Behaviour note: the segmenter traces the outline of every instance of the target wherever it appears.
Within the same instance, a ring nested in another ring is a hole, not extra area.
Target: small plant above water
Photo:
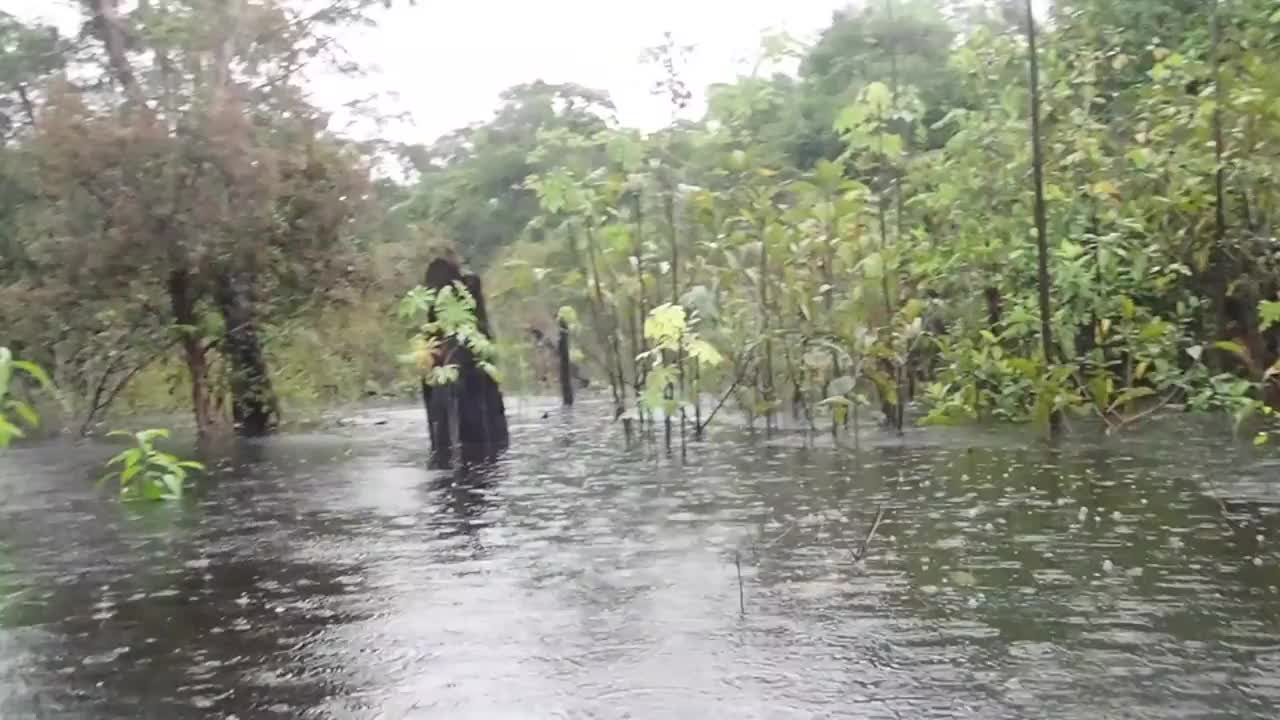
[[[411,324],[415,331],[410,352],[401,356],[401,362],[415,365],[429,386],[446,386],[458,380],[459,372],[457,350],[462,347],[469,351],[481,370],[496,380],[500,378],[496,365],[496,347],[479,328],[474,297],[460,282],[437,291],[419,286],[413,289],[401,301],[397,313],[401,320]]]
[[[46,390],[53,385],[44,370],[36,364],[24,361],[15,360],[9,348],[0,346],[0,448],[8,447],[13,440],[25,437],[24,427],[31,430],[39,425],[39,416],[28,403],[13,397],[13,381],[21,375],[25,375]]]
[[[135,445],[111,458],[107,463],[108,473],[102,478],[101,483],[118,482],[121,498],[127,502],[177,500],[184,496],[186,479],[191,471],[202,471],[206,468],[199,462],[181,459],[176,456],[156,449],[154,445],[156,439],[169,438],[169,431],[164,429],[148,429],[133,433],[122,431],[111,432],[108,436],[125,436],[134,438]]]

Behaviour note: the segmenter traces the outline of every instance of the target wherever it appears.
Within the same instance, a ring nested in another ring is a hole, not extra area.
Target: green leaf
[[[845,375],[833,379],[829,385],[827,393],[831,396],[846,396],[856,388],[857,383],[855,378]]]
[[[863,102],[875,113],[879,115],[887,114],[893,103],[894,96],[887,84],[877,81],[867,85],[863,92]]]
[[[1118,393],[1108,409],[1113,410],[1141,398],[1151,396],[1155,394],[1155,389],[1148,387],[1135,387],[1128,388]]]
[[[884,273],[884,263],[883,258],[879,252],[874,252],[863,259],[859,265],[862,271],[864,278],[868,280],[877,280],[883,277]]]
[[[501,374],[498,368],[492,363],[482,361],[477,363],[477,366],[491,378],[497,382],[501,382]]]
[[[697,361],[702,364],[713,367],[720,365],[724,359],[721,353],[713,346],[704,340],[695,337],[689,340],[687,344],[687,352],[689,357]]]
[[[38,415],[27,403],[16,400],[11,400],[6,403],[6,406],[20,416],[25,423],[30,427],[37,427],[40,423],[40,419]]]
[[[1259,306],[1259,311],[1261,322],[1261,330],[1267,330],[1280,322],[1280,301],[1262,301]]]
[[[153,428],[140,431],[135,435],[140,444],[149,445],[156,439],[165,439],[169,438],[170,434],[169,430],[161,428]]]
[[[126,450],[125,450],[114,456],[105,463],[109,467],[121,463],[128,463],[128,459],[134,454],[140,452],[135,448],[131,448]]]
[[[26,361],[12,361],[13,368],[21,370],[36,380],[43,389],[47,389],[53,386],[52,381],[43,368],[36,364]]]
[[[567,304],[559,308],[556,315],[557,321],[562,322],[571,330],[576,330],[579,326],[579,319],[575,309]]]
[[[1231,341],[1218,341],[1213,344],[1214,348],[1232,353],[1238,357],[1246,357],[1247,353],[1245,347],[1238,343]]]

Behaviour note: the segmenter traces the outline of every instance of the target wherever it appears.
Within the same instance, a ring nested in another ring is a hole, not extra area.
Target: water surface
[[[1081,435],[1055,450],[1017,433],[913,430],[903,441],[865,432],[858,451],[789,435],[772,438],[724,428],[690,451],[687,466],[650,449],[628,449],[603,408],[587,405],[565,414],[552,404],[525,400],[512,411],[513,450],[495,467],[465,475],[425,470],[425,424],[419,408],[368,411],[351,424],[223,448],[215,471],[188,503],[137,510],[119,506],[91,487],[109,445],[65,442],[14,450],[0,461],[0,718],[92,719],[281,718],[1270,718],[1280,702],[1280,467],[1225,439],[1173,423],[1121,439]],[[879,507],[887,514],[862,563],[853,560]]]

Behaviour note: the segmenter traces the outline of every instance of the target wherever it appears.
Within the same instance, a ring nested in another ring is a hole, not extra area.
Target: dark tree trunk
[[[1044,158],[1041,134],[1041,119],[1037,33],[1031,0],[1026,0],[1025,7],[1029,60],[1028,65],[1030,100],[1030,128],[1033,159],[1032,163],[1034,190],[1034,215],[1037,245],[1037,272],[1042,349],[1046,369],[1055,361],[1051,323],[1051,294],[1048,264],[1048,249],[1046,207],[1044,193]],[[1049,415],[1050,435],[1056,435],[1061,424],[1061,413],[1055,408]]]
[[[270,433],[277,426],[279,418],[279,405],[270,377],[254,317],[251,284],[247,275],[233,271],[225,271],[219,274],[216,284],[216,300],[224,322],[223,354],[229,366],[233,419],[237,432],[244,437],[256,437]]]
[[[1003,300],[999,289],[994,286],[987,286],[983,292],[986,303],[988,325],[991,332],[998,337],[1001,331],[1001,325],[1003,318]]]
[[[459,372],[458,380],[448,386],[432,387],[424,383],[423,390],[431,443],[431,465],[438,468],[491,460],[507,447],[509,438],[503,398],[498,383],[478,366],[475,359],[467,349],[450,340],[446,345],[445,353],[454,356]],[[461,282],[475,299],[477,326],[487,336],[492,338],[483,294],[479,278],[473,274],[463,274],[457,265],[447,260],[437,259],[429,265],[426,275],[426,287],[436,290]]]
[[[574,405],[573,370],[570,355],[570,340],[568,324],[562,319],[558,323],[558,342],[557,349],[559,372],[559,379],[562,401],[565,406],[570,406]]]
[[[1223,126],[1223,108],[1227,98],[1223,82],[1221,50],[1220,0],[1212,0],[1210,20],[1210,50],[1214,89],[1214,103],[1211,123],[1212,127],[1215,161],[1214,185],[1215,199],[1214,243],[1209,256],[1210,298],[1214,312],[1216,325],[1214,331],[1218,340],[1227,339],[1230,335],[1231,314],[1228,307],[1231,270],[1227,247],[1226,166],[1224,160],[1226,152],[1225,136]],[[1213,362],[1219,370],[1228,371],[1236,360],[1229,353],[1221,351],[1214,353]]]

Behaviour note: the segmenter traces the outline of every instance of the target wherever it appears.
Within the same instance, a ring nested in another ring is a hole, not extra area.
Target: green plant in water
[[[495,344],[479,329],[476,311],[476,302],[470,292],[460,282],[437,290],[419,286],[409,291],[399,304],[397,313],[400,319],[414,324],[415,333],[411,340],[411,352],[399,356],[402,362],[415,365],[428,385],[443,386],[451,384],[459,378],[457,350],[463,348],[470,352],[478,367],[495,380],[500,380],[496,364],[497,354]]]
[[[111,458],[107,463],[108,472],[99,482],[118,481],[121,498],[126,501],[156,501],[181,499],[184,494],[186,481],[190,471],[204,471],[204,465],[196,461],[182,460],[176,456],[156,449],[154,445],[156,439],[169,438],[169,431],[164,429],[148,429],[133,433],[122,431],[111,432],[108,436],[127,436],[133,438],[135,445]]]
[[[13,440],[25,437],[25,429],[33,429],[39,425],[40,419],[35,410],[25,401],[12,397],[14,380],[24,375],[34,381],[45,390],[52,386],[50,379],[44,370],[34,363],[14,359],[11,351],[6,347],[0,346],[0,448],[8,447]]]
[[[696,332],[697,314],[689,315],[683,306],[667,303],[652,309],[644,324],[644,337],[653,344],[649,350],[638,355],[637,360],[652,362],[642,401],[649,409],[660,409],[669,416],[674,415],[686,399],[668,390],[677,388],[682,365],[687,360],[709,367],[714,367],[723,363],[724,358],[719,351]]]

